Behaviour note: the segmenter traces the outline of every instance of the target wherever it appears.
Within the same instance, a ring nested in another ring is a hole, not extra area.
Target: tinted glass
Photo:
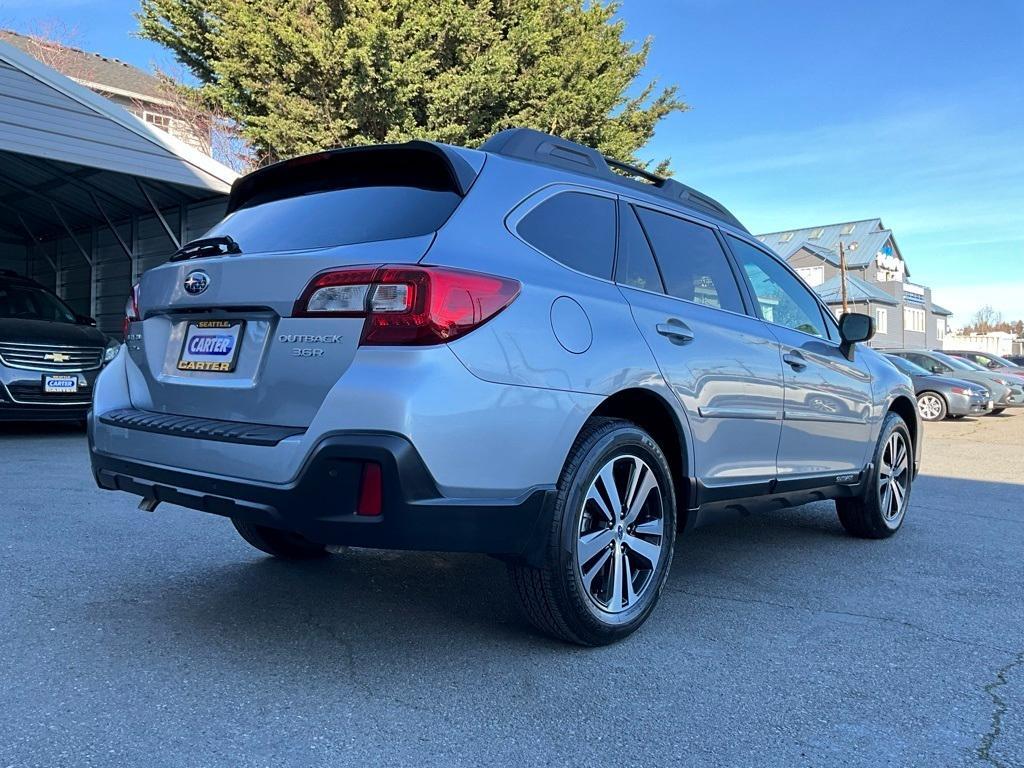
[[[816,300],[805,285],[774,258],[743,241],[730,237],[730,244],[741,266],[750,280],[762,317],[767,321],[809,334],[828,338],[822,313]]]
[[[935,359],[954,369],[961,370],[969,370],[974,371],[978,370],[987,371],[984,367],[980,366],[975,363],[938,352],[934,352],[930,354]]]
[[[978,364],[988,367],[994,366],[999,367],[1015,367],[1013,363],[1006,359],[996,355],[976,353],[971,358]]]
[[[456,192],[408,187],[374,186],[332,190],[273,200],[242,208],[230,214],[203,236],[229,235],[236,241],[244,253],[301,250],[425,235],[435,231],[446,221],[461,200]]]
[[[663,293],[665,289],[649,244],[632,206],[622,205],[621,210],[618,259],[616,269],[616,281],[627,286]]]
[[[615,241],[615,203],[612,199],[583,193],[565,192],[554,196],[539,204],[518,223],[517,230],[520,236],[534,247],[557,261],[581,272],[611,280]]]
[[[889,355],[888,358],[897,369],[909,375],[925,375],[929,372],[920,366],[910,361],[894,355]]]
[[[30,286],[0,285],[0,318],[39,320],[66,323],[76,323],[75,314],[55,296],[41,289]]]
[[[939,361],[922,354],[912,353],[905,353],[904,357],[919,366],[925,369],[929,373],[933,372],[950,373],[951,367],[944,365]],[[936,371],[932,369],[939,369]]]
[[[651,243],[665,284],[665,290],[669,295],[713,307],[739,312],[744,310],[737,283],[717,238],[710,228],[646,209],[636,210]]]

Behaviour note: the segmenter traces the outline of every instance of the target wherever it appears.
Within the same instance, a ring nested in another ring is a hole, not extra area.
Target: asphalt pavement
[[[706,527],[680,539],[666,593],[650,623],[627,641],[602,649],[579,649],[540,637],[517,613],[502,564],[486,557],[356,551],[301,565],[276,562],[247,547],[224,519],[165,505],[153,513],[138,512],[130,496],[97,490],[90,478],[84,436],[68,427],[0,427],[0,768],[38,766],[476,766],[1024,766],[1024,414],[928,425],[924,463],[903,530],[892,540],[870,543],[845,536],[829,503]]]

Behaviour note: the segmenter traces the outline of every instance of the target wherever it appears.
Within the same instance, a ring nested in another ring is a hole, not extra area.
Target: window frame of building
[[[779,240],[780,243],[787,243],[791,241],[794,236],[794,232],[787,232],[780,235]]]
[[[166,114],[145,109],[143,109],[142,119],[145,123],[169,133],[171,132],[174,122],[174,118]]]
[[[888,310],[883,307],[875,307],[875,329],[877,334],[888,334]]]
[[[909,306],[905,305],[903,308],[903,314],[904,330],[919,333],[927,333],[927,324],[926,313],[923,308]]]
[[[842,226],[840,233],[842,235],[849,235],[853,233],[857,225],[850,223]]]
[[[809,234],[808,239],[811,240],[815,240],[819,239],[823,236],[825,229],[824,227],[820,227],[815,229]]]
[[[816,266],[796,267],[795,270],[800,277],[812,288],[820,285],[825,282],[823,265]],[[808,274],[815,275],[813,280],[808,277]]]
[[[946,322],[945,318],[940,316],[935,318],[936,322],[936,339],[940,342],[944,340],[946,333]]]

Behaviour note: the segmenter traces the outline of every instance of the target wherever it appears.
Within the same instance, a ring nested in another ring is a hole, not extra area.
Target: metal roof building
[[[891,230],[886,229],[879,218],[855,221],[757,235],[758,239],[781,256],[787,259],[802,246],[815,252],[819,252],[828,260],[838,266],[838,246],[841,241],[844,245],[847,264],[850,268],[864,267],[874,260],[877,254],[890,241],[896,253],[900,255]],[[905,274],[910,275],[909,268]]]
[[[132,282],[141,271],[167,258],[181,243],[202,233],[223,214],[226,196],[236,176],[235,172],[168,134],[144,123],[121,107],[51,69],[19,49],[0,41],[0,266],[26,274],[55,289],[78,312],[96,317],[101,329],[114,334],[119,330],[124,301]]]

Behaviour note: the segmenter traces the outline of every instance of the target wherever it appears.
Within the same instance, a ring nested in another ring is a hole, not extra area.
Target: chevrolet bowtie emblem
[[[63,353],[56,352],[54,353],[48,353],[44,355],[44,360],[59,363],[68,362],[71,357]]]

